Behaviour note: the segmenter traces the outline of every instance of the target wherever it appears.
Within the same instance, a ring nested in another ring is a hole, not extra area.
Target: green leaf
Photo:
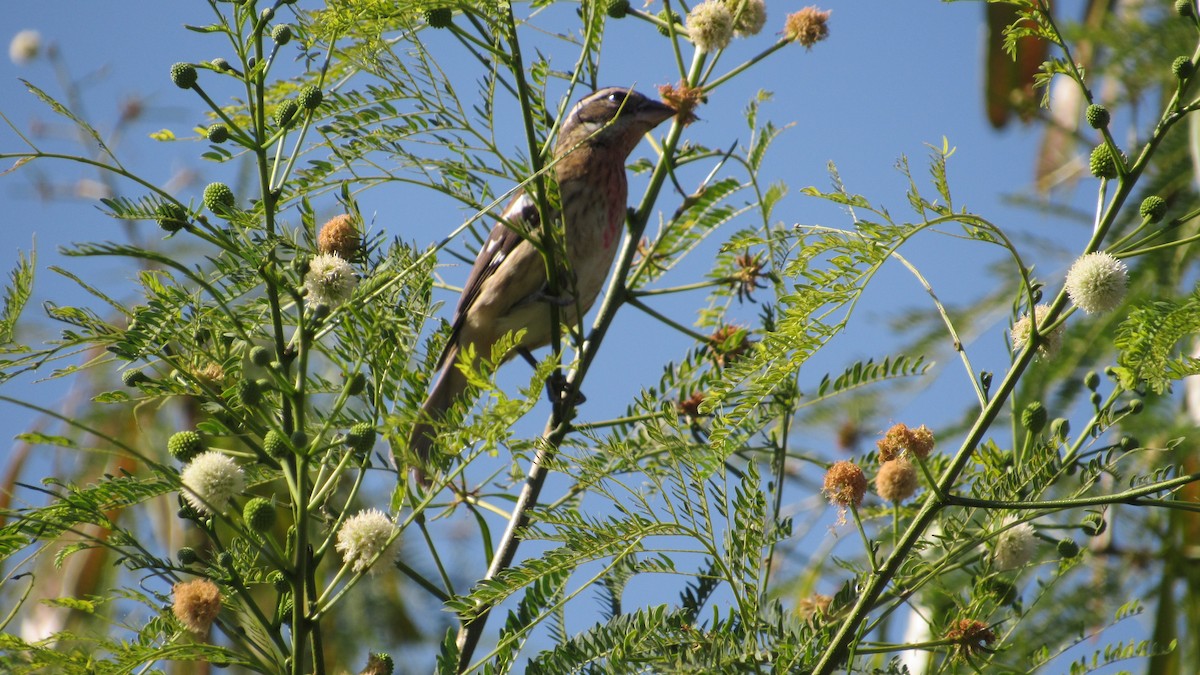
[[[20,251],[17,266],[9,273],[10,282],[3,299],[3,306],[0,312],[0,345],[12,345],[17,321],[21,313],[32,294],[32,287],[36,265],[36,250],[32,248],[28,257]]]

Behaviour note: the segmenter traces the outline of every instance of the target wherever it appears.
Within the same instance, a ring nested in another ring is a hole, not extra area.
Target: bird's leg
[[[556,369],[550,376],[546,384],[546,388],[548,399],[552,402],[563,399],[566,391],[567,385],[565,377],[559,369]],[[517,352],[530,366],[536,369],[538,364],[536,360],[527,348],[518,347]],[[580,392],[575,392],[574,404],[578,405],[586,402],[586,397]]]

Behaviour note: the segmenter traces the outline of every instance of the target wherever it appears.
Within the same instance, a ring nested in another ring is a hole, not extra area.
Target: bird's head
[[[607,87],[591,93],[576,104],[567,115],[562,125],[555,149],[559,154],[570,151],[577,146],[608,150],[619,154],[622,160],[630,154],[644,134],[677,113],[674,108],[657,100],[649,98],[638,92],[618,87]]]

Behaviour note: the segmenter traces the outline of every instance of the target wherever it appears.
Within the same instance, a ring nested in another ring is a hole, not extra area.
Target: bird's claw
[[[559,371],[555,371],[549,378],[546,385],[548,397],[552,402],[565,400],[568,393],[568,384],[564,375]],[[580,391],[574,391],[573,401],[569,401],[574,405],[579,405],[586,402],[586,398]]]

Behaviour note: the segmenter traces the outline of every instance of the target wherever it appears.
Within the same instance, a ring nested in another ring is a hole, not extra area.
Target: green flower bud
[[[210,63],[211,66],[217,70],[223,72],[227,72],[232,70],[232,67],[226,59],[222,58],[215,58]]]
[[[1047,422],[1048,414],[1046,409],[1042,403],[1038,401],[1033,401],[1027,405],[1021,414],[1022,425],[1031,433],[1036,435],[1044,429]]]
[[[1070,539],[1061,539],[1056,546],[1059,556],[1065,559],[1070,559],[1076,557],[1080,552],[1080,548],[1077,543]]]
[[[678,14],[670,10],[664,9],[658,13],[657,17],[665,23],[673,23],[677,25],[680,23]],[[669,36],[670,34],[669,29],[665,26],[658,26],[659,33],[665,36]]]
[[[229,186],[219,182],[209,183],[204,190],[203,195],[203,202],[206,208],[215,213],[220,213],[233,207],[235,202],[235,198],[233,193]]]
[[[207,132],[207,139],[214,144],[219,144],[223,143],[229,139],[229,129],[223,124],[217,123],[208,127]]]
[[[1100,178],[1112,179],[1118,177],[1117,162],[1113,152],[1106,143],[1102,143],[1091,151],[1089,162],[1089,169],[1093,176]]]
[[[192,64],[179,62],[172,65],[170,71],[170,76],[173,83],[178,87],[182,89],[190,89],[196,84],[198,77],[196,69]]]
[[[425,21],[430,28],[441,29],[448,28],[452,23],[453,13],[451,8],[444,7],[425,10],[424,15]]]
[[[1123,436],[1119,443],[1121,448],[1126,451],[1130,451],[1141,447],[1140,441],[1136,437],[1130,436]]]
[[[177,558],[182,565],[190,565],[198,562],[199,556],[193,548],[189,547],[182,547],[177,552]]]
[[[1085,114],[1086,120],[1091,128],[1100,129],[1107,127],[1110,122],[1111,115],[1105,106],[1093,104],[1087,107]]]
[[[267,580],[271,583],[275,591],[279,593],[283,593],[289,589],[289,585],[284,574],[277,570],[275,570],[268,574]]]
[[[263,450],[269,456],[276,459],[280,459],[286,456],[290,451],[286,441],[280,433],[274,430],[270,430],[265,435],[263,439]]]
[[[249,357],[252,364],[261,367],[265,367],[271,362],[271,353],[266,347],[260,346],[255,346],[250,350]]]
[[[252,407],[258,405],[262,399],[262,391],[258,384],[254,379],[243,379],[238,382],[237,396],[242,405],[248,407]]]
[[[627,14],[630,8],[630,4],[629,0],[609,0],[606,12],[609,17],[616,19],[624,18]]]
[[[123,384],[128,387],[136,387],[139,383],[146,382],[150,380],[141,369],[129,369],[122,372],[121,377]]]
[[[260,13],[260,18],[263,22],[267,22],[273,19],[275,15],[275,10],[271,7],[265,7]]]
[[[1180,17],[1189,18],[1194,16],[1195,10],[1194,0],[1176,0],[1174,7],[1175,11]]]
[[[1084,378],[1084,385],[1090,390],[1095,391],[1100,383],[1100,376],[1094,371],[1089,371]]]
[[[308,439],[306,433],[302,430],[298,430],[291,435],[291,445],[298,450],[306,447],[308,443]]]
[[[218,556],[217,561],[220,566],[227,569],[232,568],[234,559],[231,553],[227,551],[223,551]]]
[[[369,422],[360,422],[353,425],[347,433],[345,439],[346,444],[352,451],[360,454],[364,454],[370,451],[374,445],[376,438],[376,430]]]
[[[278,45],[282,46],[287,44],[293,36],[293,32],[291,26],[287,24],[278,24],[272,29],[271,36],[274,42]]]
[[[1050,429],[1051,435],[1061,440],[1065,440],[1069,434],[1070,428],[1069,421],[1064,418],[1057,418],[1052,421]]]
[[[184,430],[174,434],[169,438],[167,447],[170,455],[180,462],[185,464],[189,462],[204,450],[203,439],[196,431]]]
[[[186,210],[177,204],[167,202],[159,205],[156,210],[157,214],[156,222],[162,229],[168,232],[175,232],[186,227],[188,223]]]
[[[355,396],[359,394],[364,390],[366,383],[366,378],[364,374],[360,372],[355,372],[347,378],[345,389],[347,394],[351,396]]]
[[[986,586],[988,593],[997,599],[998,604],[1003,605],[1012,605],[1017,599],[1017,593],[1015,585],[1003,579],[993,577],[987,581]]]
[[[1181,80],[1185,80],[1191,76],[1194,70],[1194,65],[1187,56],[1179,56],[1172,62],[1171,70],[1175,77]]]
[[[243,520],[250,529],[259,533],[267,532],[275,525],[277,518],[276,508],[267,498],[256,497],[247,501],[243,510]]]
[[[1139,208],[1139,215],[1144,219],[1152,223],[1161,221],[1165,215],[1167,208],[1165,200],[1155,195],[1152,195],[1145,198],[1142,202]]]
[[[394,668],[394,663],[392,657],[385,653],[373,653],[369,655],[368,666],[368,670],[374,675],[392,675]]]
[[[291,125],[299,111],[299,106],[297,102],[293,100],[288,100],[280,104],[275,113],[275,121],[278,126],[282,128],[287,128]]]
[[[300,89],[298,97],[301,106],[307,110],[313,110],[320,106],[323,101],[323,93],[320,89],[312,85],[306,85]]]
[[[1144,407],[1144,402],[1140,399],[1134,399],[1129,402],[1128,409],[1129,413],[1135,415],[1139,414],[1143,411]]]

